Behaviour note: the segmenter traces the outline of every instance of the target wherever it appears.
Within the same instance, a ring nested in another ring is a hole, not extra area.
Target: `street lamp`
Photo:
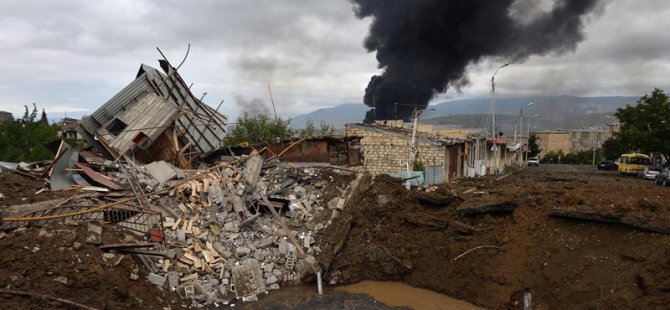
[[[492,131],[493,147],[494,167],[494,171],[497,171],[498,165],[496,137],[495,118],[495,76],[499,70],[509,65],[511,63],[505,63],[497,69],[494,73],[491,78],[491,84],[492,116]]]

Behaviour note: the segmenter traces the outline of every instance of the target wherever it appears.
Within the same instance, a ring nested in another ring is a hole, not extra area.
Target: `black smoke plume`
[[[374,109],[366,113],[366,122],[378,119],[408,118],[416,104],[422,110],[435,94],[446,92],[449,86],[458,89],[469,84],[466,69],[467,64],[476,63],[486,58],[498,58],[504,61],[520,62],[532,55],[543,55],[549,53],[562,53],[575,50],[577,43],[584,39],[583,29],[584,17],[596,8],[599,0],[555,0],[551,10],[535,12],[529,8],[542,1],[536,0],[352,0],[357,18],[371,17],[373,20],[363,46],[370,52],[375,51],[379,67],[384,73],[372,77],[365,91],[364,103]]]

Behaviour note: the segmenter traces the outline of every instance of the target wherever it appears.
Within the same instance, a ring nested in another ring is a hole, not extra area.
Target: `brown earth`
[[[32,203],[40,201],[72,196],[74,193],[71,191],[48,191],[48,183],[45,181],[40,181],[11,172],[0,172],[0,192],[5,198],[0,200],[0,206],[9,206]],[[47,190],[37,195],[34,194],[43,188],[47,188]]]
[[[556,218],[549,215],[549,210],[557,207],[614,214],[643,223],[652,223],[657,227],[670,224],[670,189],[656,186],[652,182],[597,171],[591,167],[544,166],[537,168],[527,168],[501,180],[494,177],[467,179],[441,186],[429,193],[404,190],[396,179],[384,176],[364,179],[342,215],[316,237],[322,253],[318,258],[324,270],[326,285],[332,280],[339,285],[368,280],[393,280],[432,290],[491,309],[518,309],[523,289],[531,289],[535,309],[598,309],[665,308],[670,300],[670,236],[646,231],[626,225]],[[139,308],[144,309],[181,308],[183,303],[177,296],[146,281],[146,271],[130,256],[124,256],[117,266],[108,266],[98,248],[84,243],[86,227],[55,224],[45,228],[35,227],[9,234],[0,241],[0,288],[40,293],[106,309]],[[305,295],[303,299],[295,299],[301,287],[276,291],[256,303],[245,304],[246,308],[301,309],[374,305],[372,300],[326,290],[326,296]],[[16,309],[67,309],[66,304],[22,296],[0,294],[0,304]],[[515,211],[472,216],[458,216],[457,208],[476,207],[501,203],[518,204]],[[1,180],[28,197],[44,185],[14,182],[14,175]],[[119,243],[125,236],[113,227],[104,226],[103,243]],[[335,186],[327,186],[319,193],[325,201],[341,193]],[[351,178],[333,175],[331,183],[343,189]],[[137,268],[140,280],[132,281],[128,276]],[[73,249],[74,241],[83,244],[80,250]],[[17,184],[28,184],[28,189],[23,189]]]
[[[177,296],[158,288],[146,280],[146,274],[141,265],[135,262],[131,256],[118,254],[110,263],[103,260],[103,252],[94,246],[85,243],[87,229],[85,223],[74,226],[58,224],[42,228],[34,227],[7,235],[0,243],[0,290],[10,290],[44,294],[101,309],[160,309],[171,304],[173,309],[179,307]],[[0,293],[0,304],[8,309],[71,309],[69,305],[59,302],[8,294]],[[119,243],[125,236],[110,226],[104,226],[103,231],[103,243]],[[139,279],[134,281],[128,278],[133,270],[139,270]],[[75,242],[79,242],[82,246],[78,251]],[[113,264],[121,257],[119,265]]]
[[[430,289],[491,309],[518,309],[524,287],[530,289],[535,309],[605,309],[662,308],[670,302],[670,236],[646,231],[623,225],[580,220],[570,220],[551,217],[548,210],[557,207],[568,207],[585,210],[617,210],[640,221],[670,226],[670,189],[656,186],[651,181],[619,176],[615,173],[601,173],[590,167],[556,166],[523,169],[520,173],[498,180],[494,177],[468,179],[442,186],[429,195],[434,199],[451,200],[451,205],[441,207],[419,200],[423,193],[405,191],[396,180],[386,176],[365,180],[354,199],[339,218],[321,234],[319,245],[323,251],[318,261],[327,269],[326,281],[336,279],[338,284],[354,283],[363,280],[399,280],[414,286]],[[455,208],[483,206],[500,203],[516,203],[519,207],[513,212],[459,217]],[[389,195],[393,198],[385,204],[380,195]],[[461,193],[476,187],[469,195]]]

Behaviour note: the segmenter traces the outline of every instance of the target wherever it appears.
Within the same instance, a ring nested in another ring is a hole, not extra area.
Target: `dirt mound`
[[[589,174],[568,166],[550,167],[546,166],[498,180],[492,177],[464,180],[460,183],[441,186],[432,194],[404,190],[396,179],[385,177],[364,180],[352,201],[322,236],[320,246],[324,250],[318,261],[327,268],[326,283],[352,283],[364,280],[400,280],[411,285],[430,289],[492,309],[519,309],[524,289],[530,290],[535,309],[620,309],[661,307],[669,302],[670,236],[647,231],[627,225],[583,220],[558,218],[550,215],[552,209],[569,206],[581,211],[608,209],[642,221],[663,222],[670,197],[670,191],[641,180]],[[484,207],[498,204],[513,204],[516,208],[509,212],[485,213],[468,216],[460,215],[455,209]],[[443,199],[449,202],[440,207],[426,202],[425,195],[435,200]]]
[[[49,191],[48,186],[46,181],[40,181],[11,172],[0,172],[0,192],[5,198],[0,200],[0,206],[8,206],[33,203],[35,202],[71,196],[74,193],[67,191]],[[44,188],[47,188],[47,190],[37,195],[35,193]]]
[[[162,290],[145,280],[147,275],[131,256],[116,254],[103,256],[103,252],[94,246],[85,243],[86,225],[81,223],[79,226],[53,225],[43,228],[34,227],[10,234],[0,241],[0,261],[3,267],[0,271],[0,285],[3,289],[43,294],[72,301],[89,306],[108,309],[161,309],[165,306],[177,304],[177,296]],[[62,303],[23,296],[0,294],[0,304],[12,309],[63,309],[69,307]],[[112,227],[104,226],[103,243],[119,243],[125,236]],[[134,280],[130,279],[131,273],[137,273],[140,279]]]

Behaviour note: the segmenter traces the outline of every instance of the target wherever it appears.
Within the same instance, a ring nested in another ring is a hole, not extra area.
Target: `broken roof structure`
[[[189,148],[188,154],[204,156],[218,149],[225,136],[227,118],[194,96],[175,68],[165,60],[158,60],[163,73],[148,65],[142,64],[134,80],[87,118],[83,120],[77,132],[107,158],[114,159],[130,153],[140,160],[146,162],[162,160],[175,162]]]

